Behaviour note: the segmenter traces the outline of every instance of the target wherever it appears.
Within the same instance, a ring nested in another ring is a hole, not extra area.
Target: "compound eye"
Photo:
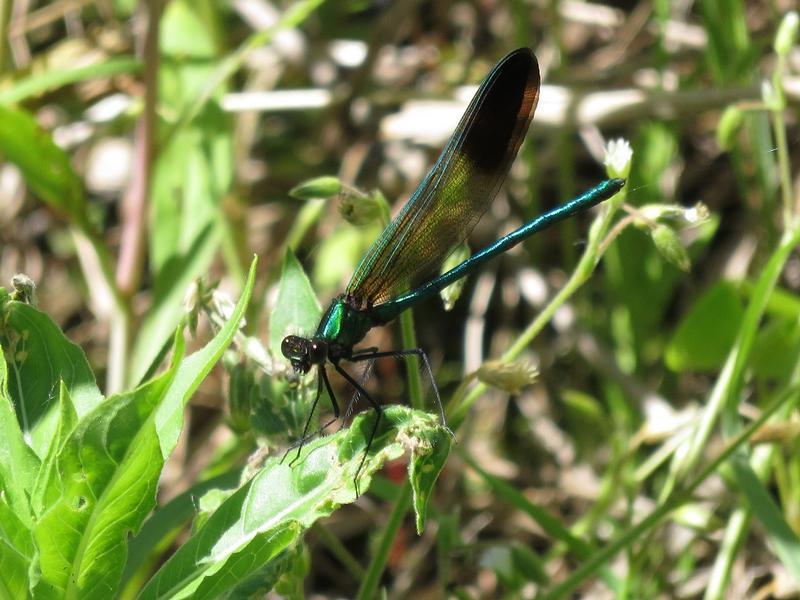
[[[311,364],[322,364],[325,360],[327,356],[327,345],[317,341],[313,341],[308,348],[308,353]]]
[[[291,335],[286,337],[282,340],[281,347],[281,351],[285,358],[292,360],[293,359],[301,359],[307,356],[308,352],[307,344],[305,340],[296,336]]]

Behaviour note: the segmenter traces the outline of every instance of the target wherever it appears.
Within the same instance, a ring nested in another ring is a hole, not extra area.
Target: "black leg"
[[[295,448],[297,448],[297,454],[293,460],[289,464],[290,468],[295,463],[299,456],[303,446],[307,440],[307,436],[306,435],[321,395],[322,381],[322,367],[317,376],[318,377],[316,394],[306,421],[303,432],[299,440],[288,448],[281,459],[281,464],[285,460],[288,454]]]
[[[424,364],[434,392],[439,413],[441,425],[452,435],[454,435],[447,426],[443,406],[435,379],[427,355],[423,349],[419,348],[406,349],[376,352],[368,352],[358,353],[349,359],[353,362],[357,362],[365,360],[376,359],[386,357],[402,357],[414,355],[419,357]]]
[[[293,460],[289,463],[290,468],[299,459],[303,444],[321,434],[324,430],[339,418],[340,414],[340,410],[328,378],[324,365],[319,365],[317,392],[307,419],[301,438],[289,447],[281,460],[281,463],[292,449],[297,448],[297,453]],[[308,436],[308,430],[321,395],[322,387],[323,383],[329,395],[335,416],[312,434]]]
[[[368,439],[364,454],[354,477],[354,483],[356,496],[360,495],[358,481],[358,477],[363,467],[369,450],[377,430],[380,419],[383,411],[381,407],[366,391],[354,378],[337,364],[333,363],[334,367],[340,375],[346,379],[357,391],[360,394],[368,400],[376,412],[376,418]]]
[[[357,388],[356,388],[346,406],[343,420],[341,427],[344,427],[346,423],[352,414],[355,405],[358,398],[361,394]],[[364,385],[374,364],[374,361],[370,360],[358,380],[360,386],[363,388]]]

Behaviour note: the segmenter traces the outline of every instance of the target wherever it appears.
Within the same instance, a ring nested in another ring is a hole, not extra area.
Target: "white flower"
[[[633,153],[630,143],[625,138],[617,138],[608,142],[605,149],[605,158],[604,162],[609,176],[626,178],[630,171],[630,165]]]

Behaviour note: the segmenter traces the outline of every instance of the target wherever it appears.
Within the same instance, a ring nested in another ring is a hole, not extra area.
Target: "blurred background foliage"
[[[465,597],[532,596],[544,582],[559,581],[659,502],[679,468],[669,466],[674,452],[710,414],[705,411],[755,298],[765,301],[764,318],[738,371],[732,414],[748,422],[774,397],[796,387],[800,341],[800,255],[788,249],[767,298],[759,289],[759,276],[797,218],[797,154],[800,50],[773,50],[777,28],[794,2],[726,0],[608,2],[521,0],[388,2],[384,1],[133,0],[6,0],[0,9],[0,154],[0,281],[22,272],[36,282],[39,304],[87,354],[106,393],[126,388],[155,371],[185,308],[186,289],[201,276],[237,294],[253,253],[259,254],[259,282],[249,311],[248,333],[273,351],[288,328],[313,329],[321,307],[344,288],[360,256],[380,230],[380,218],[340,215],[350,189],[299,200],[288,193],[304,180],[328,174],[369,194],[378,189],[394,206],[414,189],[448,137],[478,82],[506,52],[521,45],[535,48],[545,83],[530,134],[501,194],[469,240],[473,251],[605,177],[602,161],[607,139],[629,138],[634,151],[626,201],[636,227],[627,227],[609,244],[595,276],[556,315],[520,358],[539,372],[536,383],[510,394],[490,388],[476,398],[457,433],[459,443],[436,488],[427,533],[417,538],[410,515],[394,531],[382,579],[390,597]],[[760,480],[782,523],[747,518],[737,534],[725,526],[754,500],[724,468],[705,478],[692,501],[609,558],[614,573],[579,581],[586,596],[679,597],[780,597],[800,590],[788,553],[800,551],[800,485],[796,415],[788,408],[764,440],[773,451]],[[470,279],[451,312],[432,300],[414,310],[418,344],[428,352],[445,399],[485,361],[501,355],[565,281],[581,254],[590,218],[584,215],[533,238]],[[190,425],[162,480],[159,503],[180,499],[189,518],[192,486],[239,467],[259,442],[272,449],[296,436],[304,421],[306,394],[285,379],[281,356],[261,356],[269,377],[233,353],[192,400]],[[389,468],[367,496],[312,529],[282,585],[287,595],[352,596],[362,582],[403,473]],[[675,237],[692,262],[688,271],[666,259],[635,208],[655,204],[695,205],[702,201],[712,215],[699,226],[676,228]],[[384,403],[407,400],[402,362],[380,361],[369,381]],[[399,334],[394,326],[371,332],[366,345],[399,348]],[[707,460],[731,434],[724,426],[701,447]],[[296,319],[274,310],[294,299],[298,303]],[[165,552],[180,540],[179,529],[164,541]],[[792,534],[776,556],[774,538]],[[543,525],[543,510],[559,527]]]

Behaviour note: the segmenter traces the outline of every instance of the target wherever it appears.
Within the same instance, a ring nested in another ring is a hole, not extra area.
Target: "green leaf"
[[[81,181],[72,169],[68,155],[54,143],[50,134],[41,129],[33,116],[26,111],[11,109],[0,105],[0,154],[19,168],[29,188],[42,200],[64,216],[75,226],[90,234],[92,230],[88,218],[87,207]]]
[[[28,497],[33,486],[39,466],[39,459],[26,443],[15,412],[13,402],[8,390],[8,378],[7,365],[2,352],[0,352],[0,439],[0,489],[3,500],[18,517],[28,526],[32,525]]]
[[[151,269],[155,274],[153,301],[134,344],[130,372],[130,382],[137,383],[149,370],[183,315],[183,302],[186,291],[192,281],[206,273],[218,249],[223,232],[221,204],[230,187],[233,172],[231,138],[229,121],[216,104],[209,102],[204,111],[190,127],[177,133],[162,148],[156,163],[152,190],[150,244]]]
[[[41,572],[34,594],[61,597],[106,598],[117,589],[126,558],[128,536],[137,530],[155,505],[155,493],[164,461],[174,447],[183,422],[183,409],[188,399],[216,362],[237,331],[252,290],[255,272],[255,259],[249,274],[247,286],[229,320],[215,337],[201,350],[183,360],[183,337],[176,334],[172,366],[160,376],[131,391],[110,397],[81,419],[58,453],[57,468],[51,470],[43,497],[56,499],[37,522],[33,533],[40,551],[39,565]]]
[[[546,573],[542,560],[528,548],[518,544],[491,546],[483,554],[480,560],[480,566],[493,570],[504,587],[514,591],[519,591],[526,583],[531,582],[542,584],[547,584],[549,580]]]
[[[185,312],[183,302],[186,292],[193,280],[207,270],[216,251],[219,237],[210,227],[199,234],[192,247],[179,256],[175,256],[165,264],[156,277],[153,295],[153,303],[137,333],[132,353],[129,380],[131,384],[138,384],[144,378],[160,355],[162,349],[167,343]]]
[[[666,348],[665,359],[667,366],[674,371],[694,370],[699,371],[718,369],[732,347],[737,335],[744,312],[743,306],[734,286],[728,282],[720,281],[702,295],[689,310],[677,328]]]
[[[415,521],[417,533],[421,535],[423,533],[427,514],[427,508],[434,484],[440,473],[449,454],[452,435],[440,427],[433,429],[423,427],[416,430],[413,434],[424,451],[416,453],[409,462],[408,468],[413,494],[413,505],[416,517]]]
[[[800,324],[797,319],[789,320],[779,318],[771,320],[757,335],[750,360],[755,373],[758,377],[778,379],[785,377],[796,367],[795,356],[796,349],[800,347]]]
[[[276,561],[272,561],[259,579],[264,582],[254,591],[267,590],[271,587],[272,580],[276,579],[274,587],[277,594],[290,600],[304,600],[305,596],[304,589],[304,581],[310,570],[310,558],[307,546],[303,543],[298,543],[293,547],[283,552]],[[246,598],[253,598],[252,594],[242,596],[251,590],[237,588],[234,593],[239,593],[239,597]]]
[[[240,482],[240,472],[234,470],[198,483],[174,498],[150,515],[134,538],[130,541],[128,557],[122,581],[124,586],[137,575],[146,569],[150,572],[155,569],[147,569],[151,562],[158,560],[158,556],[153,554],[154,549],[168,547],[184,530],[187,523],[192,519],[197,509],[197,499],[202,497],[211,490],[235,488]]]
[[[22,430],[29,438],[29,444],[39,457],[46,456],[55,436],[59,417],[59,406],[56,400],[61,381],[66,386],[78,417],[83,417],[96,408],[102,401],[102,395],[97,387],[94,375],[82,350],[67,339],[59,328],[48,315],[26,304],[10,301],[3,305],[3,347],[9,360],[9,388]]]
[[[321,307],[302,267],[292,251],[287,249],[283,262],[276,303],[270,315],[269,336],[269,349],[274,357],[282,357],[281,348],[281,342],[287,334],[302,332],[307,333],[314,331],[321,317]]]
[[[273,587],[277,596],[291,600],[302,600],[306,597],[304,591],[304,581],[310,567],[310,560],[305,544],[301,543],[296,543],[265,564],[263,568],[254,573],[227,593],[225,597],[229,599],[247,599],[264,597]]]
[[[301,533],[317,520],[329,515],[342,504],[356,500],[355,480],[369,437],[375,423],[376,413],[371,411],[355,418],[350,428],[311,442],[304,446],[298,461],[291,467],[275,457],[268,460],[263,468],[239,490],[224,501],[196,533],[162,567],[142,591],[139,599],[170,598],[211,598],[246,581],[266,564],[299,540]],[[400,406],[390,406],[385,409],[359,477],[359,488],[367,489],[373,475],[386,461],[411,451],[411,463],[418,462],[417,471],[436,479],[428,466],[430,453],[447,455],[450,434],[440,427],[435,416]]]
[[[716,83],[729,83],[746,81],[752,74],[751,66],[757,56],[755,47],[750,39],[744,5],[740,0],[702,0],[697,4],[704,28],[708,36],[708,42],[705,50],[707,62]]]
[[[78,417],[66,386],[62,380],[60,384],[59,405],[59,416],[53,441],[50,445],[47,454],[44,458],[37,475],[36,485],[31,498],[32,509],[38,517],[57,500],[57,496],[47,496],[48,492],[52,489],[47,485],[56,475],[54,471],[57,467],[57,458],[63,446],[78,423]]]
[[[110,397],[95,411],[82,420],[59,453],[56,471],[46,485],[49,498],[56,495],[58,499],[37,521],[34,531],[40,554],[41,579],[37,591],[45,584],[64,597],[98,598],[115,590],[125,562],[128,532],[137,530],[154,503],[157,485],[163,462],[152,415],[175,376],[176,365],[164,374],[132,391]]]
[[[188,59],[213,58],[217,52],[213,42],[213,33],[210,29],[209,20],[204,20],[202,11],[194,10],[191,2],[183,0],[168,3],[164,11],[160,31],[159,47],[163,54],[192,62]]]
[[[249,302],[255,280],[257,258],[253,258],[243,292],[228,322],[206,346],[183,361],[178,370],[175,383],[167,392],[167,397],[158,410],[156,416],[157,428],[162,450],[162,456],[166,459],[172,452],[182,429],[184,409],[191,396],[229,345],[238,331],[240,323]]]
[[[772,292],[767,301],[766,310],[767,314],[789,320],[796,319],[798,314],[800,314],[800,296],[777,286]],[[755,291],[755,282],[751,280],[745,280],[740,283],[740,290],[746,298],[751,298]]]
[[[780,508],[776,503],[771,493],[754,472],[745,455],[741,453],[733,457],[730,462],[736,475],[736,488],[746,499],[754,515],[760,522],[765,532],[765,536],[774,550],[782,564],[791,575],[795,582],[800,582],[800,539],[787,522]]]
[[[7,497],[0,493],[0,595],[4,598],[29,598],[29,568],[35,557],[35,548],[30,530],[20,518],[19,512],[15,510],[6,502]]]

